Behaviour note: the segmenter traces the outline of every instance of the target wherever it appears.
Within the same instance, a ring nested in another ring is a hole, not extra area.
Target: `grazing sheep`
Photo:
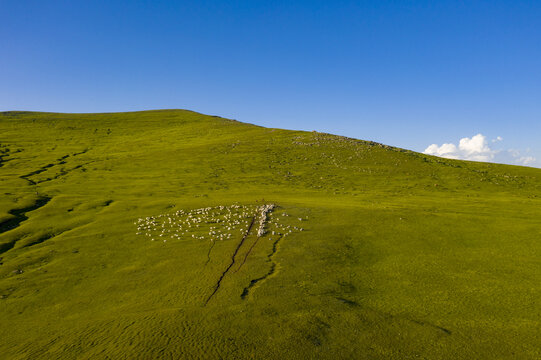
[[[241,205],[236,204],[228,206],[223,205],[190,210],[178,210],[172,213],[146,217],[137,219],[134,224],[137,228],[136,235],[144,235],[150,237],[153,242],[156,235],[162,238],[164,234],[168,234],[170,239],[181,239],[185,236],[189,236],[193,239],[202,240],[207,239],[211,241],[231,239],[234,234],[244,234],[250,227],[250,218],[255,215],[258,225],[256,233],[258,237],[266,236],[267,228],[272,236],[283,236],[292,233],[292,225],[281,224],[278,217],[273,217],[272,212],[275,208],[275,204],[266,204],[258,206],[252,205]],[[305,229],[294,227],[293,229],[302,231]],[[284,235],[276,230],[286,231]],[[290,216],[284,212],[283,217]],[[304,219],[298,218],[299,222]]]

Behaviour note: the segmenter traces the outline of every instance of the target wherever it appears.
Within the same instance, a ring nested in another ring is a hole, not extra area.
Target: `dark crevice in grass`
[[[246,253],[241,264],[240,265],[234,272],[235,273],[239,271],[246,261],[249,255],[259,240],[261,238],[258,236],[252,245]]]
[[[406,319],[408,320],[419,325],[431,327],[433,328],[441,331],[448,335],[451,335],[452,333],[451,331],[447,329],[437,325],[430,323],[418,320],[412,319]]]
[[[68,170],[64,169],[61,169],[60,173],[55,176],[54,177],[41,180],[34,182],[34,185],[39,184],[44,182],[56,180],[64,176],[69,174],[72,171],[83,168],[83,172],[85,170],[83,167],[93,162],[93,161],[87,163],[78,165],[73,168]],[[31,180],[25,179],[29,182]],[[64,162],[62,162],[58,164],[62,164]]]
[[[4,164],[4,163],[8,161],[9,160],[4,160],[3,156],[1,154],[0,156],[0,166],[1,168]]]
[[[36,185],[38,183],[28,178],[34,175],[36,175],[46,171],[48,169],[56,165],[56,164],[51,163],[42,167],[37,170],[31,172],[25,175],[22,175],[19,177],[27,181],[32,185]]]
[[[27,207],[19,209],[14,209],[7,212],[15,217],[14,218],[7,220],[0,224],[0,234],[13,229],[19,225],[23,221],[27,220],[28,218],[26,215],[26,213],[36,210],[46,205],[52,198],[44,196],[38,198],[35,203]]]
[[[215,286],[214,290],[210,295],[205,302],[205,306],[217,292],[219,289],[222,281],[225,276],[235,263],[235,259],[238,252],[250,232],[255,220],[255,216],[253,216],[246,232],[237,246],[231,258],[231,262],[229,265],[222,274],[218,280]]]
[[[4,253],[8,251],[13,248],[16,242],[17,241],[10,241],[12,242],[4,243],[0,244],[0,254]]]
[[[50,239],[60,235],[66,231],[68,230],[64,230],[57,233],[49,233],[41,236],[37,239],[29,243],[24,245],[23,247],[29,247],[40,244]]]
[[[429,322],[413,319],[405,316],[395,315],[374,309],[369,309],[375,313],[376,313],[385,318],[392,319],[401,319],[417,324],[417,325],[429,327],[440,331],[448,335],[452,335],[452,331],[443,327],[434,324]],[[335,297],[335,299],[349,306],[354,307],[360,307],[361,305],[355,301],[347,299],[340,297]]]
[[[73,153],[72,156],[76,156],[87,153],[89,150],[89,148],[87,148],[82,151],[78,153]]]
[[[7,220],[0,224],[0,234],[10,231],[16,228],[24,221],[28,219],[27,213],[38,209],[46,205],[52,198],[47,196],[43,196],[38,198],[34,204],[24,208],[11,210],[8,213],[14,216],[12,219]],[[9,250],[14,247],[16,241],[0,244],[0,254],[5,252]]]
[[[421,326],[429,327],[442,332],[448,335],[452,335],[452,331],[438,325],[425,321],[410,318],[410,317],[398,315],[394,315],[389,313],[378,310],[371,308],[373,309],[368,309],[371,311],[382,316],[387,319],[400,319],[408,321]],[[339,297],[334,297],[338,300],[350,306],[354,307],[358,307],[362,306],[357,303],[357,302]]]
[[[241,299],[245,299],[249,295],[250,289],[260,282],[265,280],[275,272],[277,264],[273,260],[274,255],[276,254],[278,245],[280,241],[283,237],[281,234],[273,244],[272,251],[268,254],[267,259],[271,264],[269,271],[264,275],[258,278],[251,280],[249,285],[243,289],[243,291],[241,295]]]
[[[0,143],[0,167],[3,167],[6,162],[13,160],[14,159],[6,159],[6,157],[11,155],[11,149],[5,145]],[[18,152],[22,151],[20,150],[15,151],[15,153]]]
[[[69,173],[71,171],[80,168],[84,165],[91,163],[91,162],[81,165],[79,165],[72,169],[67,171],[62,168],[61,173],[52,178],[48,178],[44,180],[36,181],[29,178],[32,176],[37,175],[46,171],[50,168],[54,166],[62,165],[66,163],[65,159],[71,156],[75,156],[80,155],[85,153],[89,150],[88,148],[78,153],[74,153],[71,155],[67,154],[57,159],[57,163],[50,163],[46,165],[41,167],[37,170],[31,172],[25,175],[18,176],[23,179],[30,183],[30,185],[36,185],[43,182],[54,180]],[[0,167],[1,165],[1,157],[0,159]]]
[[[24,245],[23,247],[28,247],[40,244],[47,240],[48,240],[56,236],[57,235],[51,234],[46,234],[33,241],[30,243]]]
[[[357,302],[343,298],[340,297],[336,297],[337,300],[341,302],[350,306],[358,307],[360,305]]]
[[[205,262],[205,266],[209,263],[211,258],[210,257],[211,252],[216,242],[212,240],[207,255],[207,261]]]

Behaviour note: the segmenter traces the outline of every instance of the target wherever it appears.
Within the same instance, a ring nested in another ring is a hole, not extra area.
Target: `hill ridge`
[[[541,169],[444,159],[386,145],[326,133],[268,128],[184,110],[80,114],[44,113],[2,113],[0,120],[0,247],[3,251],[0,258],[0,352],[9,358],[136,357],[251,358],[354,358],[363,353],[368,358],[424,357],[429,358],[535,358],[539,353],[537,303],[540,293],[539,207],[541,203]],[[266,204],[279,204],[256,231],[245,233],[255,210]],[[17,209],[33,209],[20,216]]]

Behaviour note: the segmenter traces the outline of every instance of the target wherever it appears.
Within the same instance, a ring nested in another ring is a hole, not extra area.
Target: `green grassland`
[[[426,359],[537,359],[541,358],[541,169],[442,159],[375,143],[320,133],[271,129],[183,110],[165,110],[127,113],[77,114],[6,112],[0,114],[0,359],[97,358],[126,359],[174,358],[335,359],[341,358]],[[242,224],[222,240],[202,238],[212,224],[203,221],[193,235],[169,233],[166,243],[156,234],[147,235],[138,229],[139,219],[168,219],[198,209],[211,208],[222,221],[233,205],[246,209]],[[274,204],[265,235],[257,237],[255,224],[249,232],[243,230],[263,204]],[[285,236],[275,235],[283,228],[296,229]]]

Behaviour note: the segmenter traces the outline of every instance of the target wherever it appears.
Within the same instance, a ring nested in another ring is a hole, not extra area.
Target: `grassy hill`
[[[4,112],[0,116],[0,359],[78,358],[230,358],[335,359],[339,358],[514,359],[541,358],[541,169],[442,159],[375,143],[319,133],[271,129],[183,110],[164,110],[127,113],[79,114]]]

